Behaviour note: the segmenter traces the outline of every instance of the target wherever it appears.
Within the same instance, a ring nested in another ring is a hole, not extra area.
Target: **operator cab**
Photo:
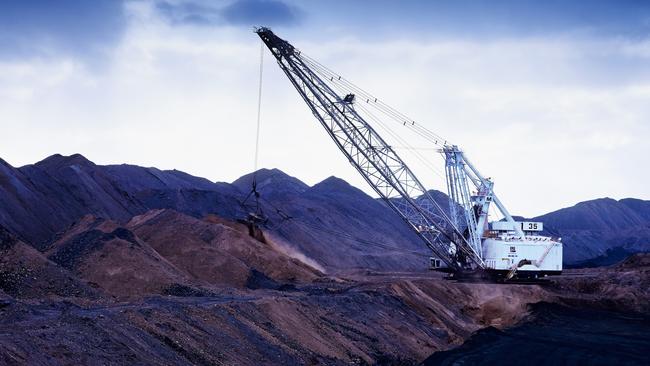
[[[346,104],[352,104],[354,102],[355,98],[355,94],[349,93],[344,97],[343,102]]]

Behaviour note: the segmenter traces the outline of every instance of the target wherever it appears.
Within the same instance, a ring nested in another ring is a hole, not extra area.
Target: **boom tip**
[[[264,26],[257,26],[253,27],[254,32],[259,34],[260,33],[272,32],[270,31],[272,30],[268,27]]]

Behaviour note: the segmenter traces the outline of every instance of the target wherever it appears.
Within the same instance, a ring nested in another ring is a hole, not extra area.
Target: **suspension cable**
[[[301,52],[300,57],[306,62],[317,72],[326,78],[327,80],[341,88],[346,88],[360,96],[367,104],[372,106],[395,121],[412,130],[431,142],[437,145],[445,146],[450,144],[446,139],[417,123],[412,119],[375,97],[373,95],[344,78],[322,64]]]
[[[408,149],[410,154],[412,155],[418,160],[425,166],[433,171],[437,175],[441,178],[445,179],[439,168],[432,164],[420,151],[409,144],[406,140],[401,137],[388,126],[384,123],[376,116],[369,110],[361,104],[359,104],[358,107],[367,114],[368,117],[379,126],[388,134],[392,137],[399,143],[403,145]]]

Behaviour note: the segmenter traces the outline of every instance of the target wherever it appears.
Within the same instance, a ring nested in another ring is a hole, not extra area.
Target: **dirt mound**
[[[159,294],[178,296],[208,296],[213,286],[232,286],[240,288],[277,288],[284,282],[308,282],[320,276],[320,272],[278,250],[274,245],[259,242],[249,237],[246,226],[212,216],[205,220],[196,219],[171,210],[155,210],[143,215],[134,217],[127,226],[123,226],[115,222],[90,215],[86,216],[58,235],[57,240],[49,245],[45,254],[50,260],[96,287],[114,296],[125,297]]]
[[[632,255],[614,267],[624,270],[627,269],[650,270],[650,253],[639,253]]]
[[[46,258],[39,252],[32,247],[20,241],[0,226],[0,285],[1,295],[6,294],[18,298],[44,298],[50,296],[95,298],[99,296],[98,292],[66,270]]]
[[[631,256],[619,264],[609,267],[582,269],[565,271],[564,275],[554,280],[555,286],[562,297],[562,301],[570,305],[590,306],[605,310],[632,312],[646,314],[650,311],[650,259],[649,253],[640,253]]]
[[[191,285],[187,277],[147,244],[141,240],[131,231],[111,221],[91,217],[87,217],[61,236],[59,240],[51,245],[46,253],[49,259],[109,293],[116,296],[130,296],[160,293],[175,285]]]
[[[309,282],[322,275],[319,271],[279,251],[273,246],[256,240],[248,236],[246,227],[235,224],[226,225],[216,222],[214,216],[204,221],[170,210],[155,210],[134,218],[126,225],[170,262],[193,278],[215,285],[226,285],[238,287],[245,287],[253,282],[255,287],[262,283],[270,284],[274,281],[283,282]],[[273,281],[261,280],[260,276],[264,276]]]

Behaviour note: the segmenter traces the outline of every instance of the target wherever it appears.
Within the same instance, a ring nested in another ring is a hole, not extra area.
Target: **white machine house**
[[[444,154],[446,169],[446,178],[449,197],[450,216],[455,226],[464,229],[464,234],[472,248],[482,260],[484,268],[498,278],[510,279],[515,276],[520,277],[537,277],[562,273],[562,247],[561,239],[539,235],[543,230],[543,222],[516,222],[494,192],[494,183],[489,179],[484,178],[457,146],[445,146],[439,151]],[[501,221],[488,222],[488,214],[491,204],[495,206],[503,218]]]
[[[509,279],[517,272],[520,277],[534,277],[558,274],[562,273],[562,246],[561,239],[538,235],[544,225],[540,222],[515,222],[514,226],[509,222],[498,221],[490,223],[490,229],[483,241],[483,256],[487,270],[501,271],[501,275],[507,272],[505,276]],[[524,235],[517,234],[515,227],[521,228]]]

